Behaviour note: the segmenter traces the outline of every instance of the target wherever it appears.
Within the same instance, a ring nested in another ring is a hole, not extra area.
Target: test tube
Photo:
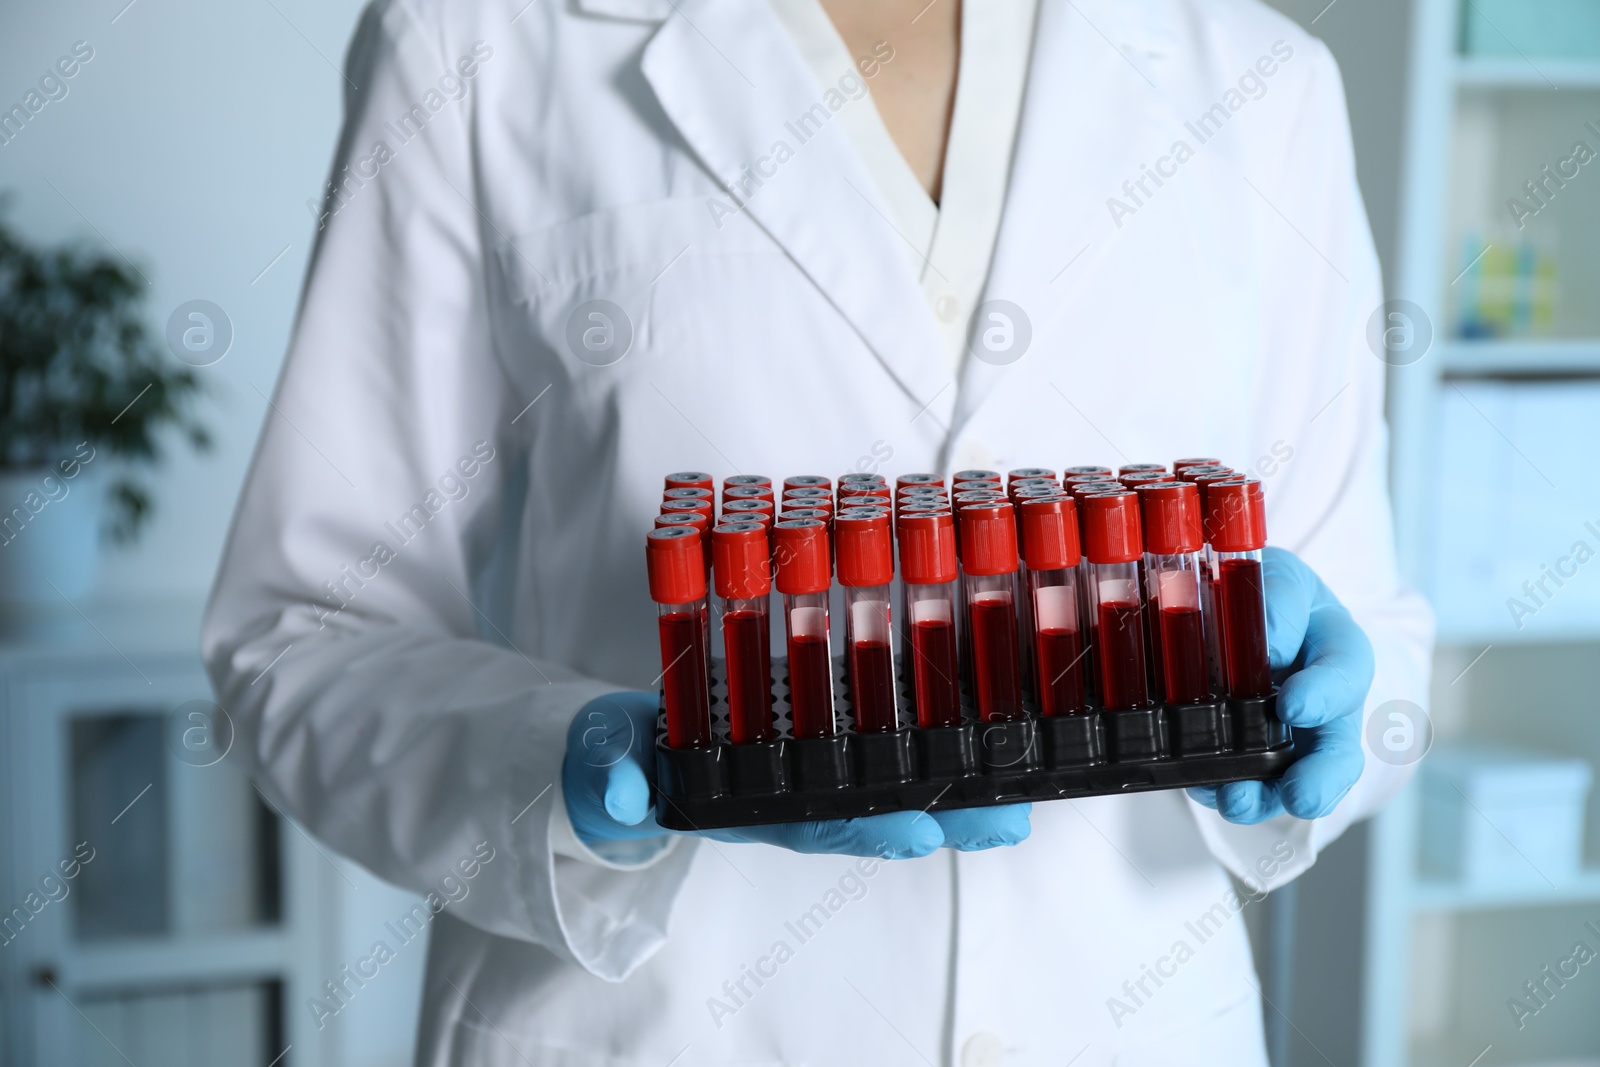
[[[851,472],[840,476],[837,481],[841,486],[849,484],[874,484],[887,485],[887,480],[883,475],[872,472]]]
[[[710,550],[710,533],[712,526],[711,520],[704,512],[663,512],[655,518],[654,527],[658,529],[670,526],[688,526],[697,530],[700,534],[705,568],[709,572],[712,564]]]
[[[838,582],[844,587],[847,657],[855,725],[858,732],[889,732],[898,728],[898,721],[891,637],[891,585],[894,573],[893,535],[888,512],[881,509],[846,508],[841,512],[834,525],[834,544]]]
[[[758,521],[770,524],[775,514],[775,508],[770,500],[746,498],[736,498],[731,500],[725,499],[722,511],[724,521]]]
[[[785,491],[798,488],[816,488],[831,492],[833,482],[828,478],[822,476],[806,475],[797,475],[784,478],[783,487]]]
[[[966,505],[959,511],[961,526],[960,554],[972,652],[972,677],[980,719],[985,722],[1014,720],[1022,716],[1018,627],[1016,604],[1016,573],[1019,566],[1014,508],[1009,502],[1004,501]]]
[[[652,530],[647,536],[647,567],[650,596],[658,604],[658,632],[662,666],[662,684],[669,746],[677,749],[708,745],[711,739],[706,632],[707,608],[707,583],[699,532],[688,525],[675,525]]]
[[[786,501],[796,499],[826,499],[831,501],[832,493],[830,489],[822,486],[804,486],[802,487],[786,488],[783,493],[782,500]]]
[[[838,502],[841,507],[853,503],[865,503],[869,500],[881,501],[885,506],[892,502],[892,493],[886,485],[871,483],[853,483],[840,486],[837,493]]]
[[[1173,480],[1173,475],[1166,472],[1132,472],[1118,476],[1117,480],[1120,485],[1126,488],[1135,489],[1142,485],[1159,483]]]
[[[663,500],[687,499],[702,499],[710,502],[714,501],[714,494],[712,490],[700,487],[677,487],[664,490],[663,495]]]
[[[720,601],[725,657],[730,741],[735,744],[768,741],[774,736],[768,606],[771,583],[767,528],[757,521],[719,524],[712,532],[715,589]]]
[[[666,475],[664,488],[668,490],[679,488],[700,488],[709,491],[714,490],[714,478],[710,473],[695,471],[684,471]]]
[[[1103,706],[1108,710],[1128,710],[1148,706],[1150,699],[1145,639],[1144,597],[1139,578],[1139,563],[1143,552],[1138,500],[1132,491],[1120,490],[1086,496],[1080,499],[1090,571],[1089,600],[1095,619],[1095,643],[1098,649],[1099,682]]]
[[[951,488],[952,494],[975,491],[986,491],[1003,493],[1004,489],[1003,484],[999,479],[991,480],[969,479],[954,482]]]
[[[1085,476],[1093,476],[1109,478],[1116,474],[1110,467],[1094,465],[1083,465],[1065,468],[1063,472],[1063,482],[1069,481],[1076,477]]]
[[[1178,471],[1175,476],[1178,480],[1192,482],[1204,477],[1222,474],[1233,474],[1232,469],[1224,465],[1219,464],[1215,465],[1200,465],[1185,467]]]
[[[944,478],[938,474],[918,472],[899,475],[895,481],[895,489],[897,493],[902,490],[909,487],[931,487],[943,489],[944,485]]]
[[[1069,495],[1061,494],[1051,497],[1026,498],[1019,505],[1027,586],[1035,652],[1036,684],[1041,713],[1047,717],[1070,714],[1086,709],[1085,661],[1087,650],[1081,623],[1084,607],[1077,578],[1080,552],[1075,502]]]
[[[1005,493],[998,489],[974,490],[960,491],[953,494],[952,500],[956,505],[960,505],[993,502],[1009,502]]]
[[[1216,592],[1228,695],[1239,698],[1268,696],[1272,689],[1266,631],[1266,608],[1261,554],[1266,542],[1265,510],[1260,480],[1253,478],[1238,478],[1209,483],[1205,490],[1206,525],[1218,572]]]
[[[1043,478],[1054,482],[1057,478],[1055,471],[1047,468],[1020,468],[1009,471],[1006,477],[1008,487],[1017,481],[1026,479]]]
[[[954,473],[951,477],[952,483],[967,481],[984,481],[998,484],[1002,482],[1002,477],[998,471],[979,469],[969,469]]]
[[[1214,458],[1185,458],[1176,460],[1172,463],[1172,469],[1175,474],[1189,467],[1204,466],[1221,466],[1221,460]]]
[[[1215,624],[1206,615],[1202,593],[1203,562],[1200,554],[1203,544],[1199,489],[1191,483],[1167,482],[1145,485],[1138,489],[1145,546],[1145,569],[1155,622],[1151,629],[1159,660],[1164,700],[1170,704],[1199,703],[1209,698],[1212,687],[1207,664],[1206,628]]]
[[[794,736],[799,739],[830,737],[837,733],[833,698],[828,597],[831,580],[829,539],[826,525],[816,519],[788,519],[774,524],[777,565],[776,583],[784,601],[791,711]]]
[[[771,486],[753,485],[725,486],[723,493],[723,503],[739,499],[754,499],[765,500],[770,502],[776,500]]]
[[[954,518],[948,511],[902,514],[897,524],[903,604],[902,656],[910,656],[914,698],[919,727],[959,726],[961,719],[956,621],[956,581],[958,574]]]

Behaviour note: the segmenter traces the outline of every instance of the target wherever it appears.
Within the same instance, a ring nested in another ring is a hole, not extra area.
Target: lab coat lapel
[[[970,354],[964,361],[951,438],[965,427],[1008,375],[1031,371],[1027,361],[1081,341],[1066,326],[1081,306],[1079,281],[1094,276],[1095,264],[1118,237],[1106,205],[1128,179],[1141,176],[1141,163],[1155,160],[1170,143],[1169,127],[1182,127],[1162,90],[1163,58],[1170,49],[1166,0],[1042,0],[1001,225],[980,311],[992,301],[1006,301],[1022,309],[1032,333],[1028,349],[1012,363],[986,361]],[[981,314],[973,322],[974,335],[999,322]]]
[[[830,107],[829,86],[819,88],[766,3],[749,0],[680,0],[643,54],[643,71],[671,122],[729,194],[708,199],[708,213],[724,222],[731,212],[747,212],[784,250],[846,319],[920,409],[923,405],[946,426],[954,403],[933,318],[872,179]],[[833,89],[832,103],[846,107],[871,106],[866,99],[849,99]]]

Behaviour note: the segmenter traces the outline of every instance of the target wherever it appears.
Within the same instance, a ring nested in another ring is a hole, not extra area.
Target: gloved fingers
[[[650,693],[620,692],[597,698],[579,710],[569,727],[562,776],[563,795],[569,819],[581,838],[589,840],[621,840],[660,835],[665,832],[650,819],[650,776],[654,762],[643,758],[653,734],[656,698]]]
[[[808,854],[831,854],[888,859],[914,858],[931,854],[945,842],[939,822],[918,812],[904,811],[854,819],[799,822],[701,832],[716,840],[765,843]]]
[[[1363,705],[1374,676],[1374,658],[1370,641],[1351,615],[1330,593],[1313,608],[1305,636],[1304,666],[1282,683],[1278,704],[1278,714],[1283,721],[1294,727],[1313,727],[1357,714]]]
[[[1274,546],[1263,550],[1263,580],[1266,596],[1269,661],[1272,670],[1283,670],[1292,666],[1300,654],[1321,583],[1313,571],[1292,553]]]
[[[1216,810],[1218,806],[1218,786],[1200,786],[1187,789],[1187,796],[1206,807]]]
[[[1310,752],[1295,761],[1276,785],[1285,810],[1295,817],[1308,820],[1323,817],[1333,810],[1359,779],[1364,766],[1364,756],[1360,741],[1361,720],[1357,715],[1336,719],[1301,735],[1310,737]]]
[[[1230,783],[1217,787],[1217,799],[1216,810],[1226,821],[1242,825],[1253,825],[1283,814],[1284,808],[1275,782],[1244,781]]]
[[[1031,830],[1030,821],[1031,803],[1023,803],[933,812],[927,814],[940,826],[944,847],[965,851],[979,851],[997,847],[1016,845],[1027,838]]]

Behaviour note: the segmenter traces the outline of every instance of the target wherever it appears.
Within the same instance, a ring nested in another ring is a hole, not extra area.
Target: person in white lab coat
[[[1263,1064],[1261,1007],[1240,910],[1305,870],[1328,843],[1397,789],[1404,770],[1360,757],[1362,718],[1390,699],[1424,702],[1432,621],[1397,577],[1386,498],[1383,369],[1364,336],[1383,296],[1356,182],[1339,75],[1326,48],[1254,0],[998,0],[906,6],[887,31],[866,6],[784,0],[380,0],[366,12],[348,56],[348,109],[293,341],[241,500],[204,629],[204,658],[242,739],[235,749],[268,796],[334,850],[419,893],[470,865],[472,891],[433,917],[417,1058],[422,1065],[909,1064]],[[1264,480],[1276,556],[1271,587],[1275,663],[1305,667],[1283,702],[1313,751],[1285,783],[1056,802],[971,815],[756,831],[754,843],[661,833],[646,811],[648,760],[585,760],[589,714],[622,746],[659,668],[642,548],[667,470],[785,474],[1127,462],[1216,454]],[[926,75],[939,32],[960,37],[947,123],[932,130],[894,65]]]

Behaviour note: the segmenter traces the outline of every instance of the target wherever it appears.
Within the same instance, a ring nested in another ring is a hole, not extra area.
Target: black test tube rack
[[[980,723],[970,693],[963,689],[961,725],[935,728],[918,727],[907,676],[899,677],[898,730],[878,733],[855,733],[844,656],[833,659],[839,734],[825,739],[795,739],[790,718],[786,659],[773,659],[775,732],[771,741],[734,745],[728,741],[726,686],[722,660],[713,660],[711,674],[712,745],[675,750],[667,745],[664,707],[658,717],[656,803],[657,822],[670,829],[695,830],[809,820],[852,818],[903,810],[943,810],[1212,785],[1279,778],[1296,757],[1293,731],[1276,716],[1276,695],[1114,712],[1097,708],[1066,716],[1044,717],[1025,699],[1023,718],[1006,722]]]

